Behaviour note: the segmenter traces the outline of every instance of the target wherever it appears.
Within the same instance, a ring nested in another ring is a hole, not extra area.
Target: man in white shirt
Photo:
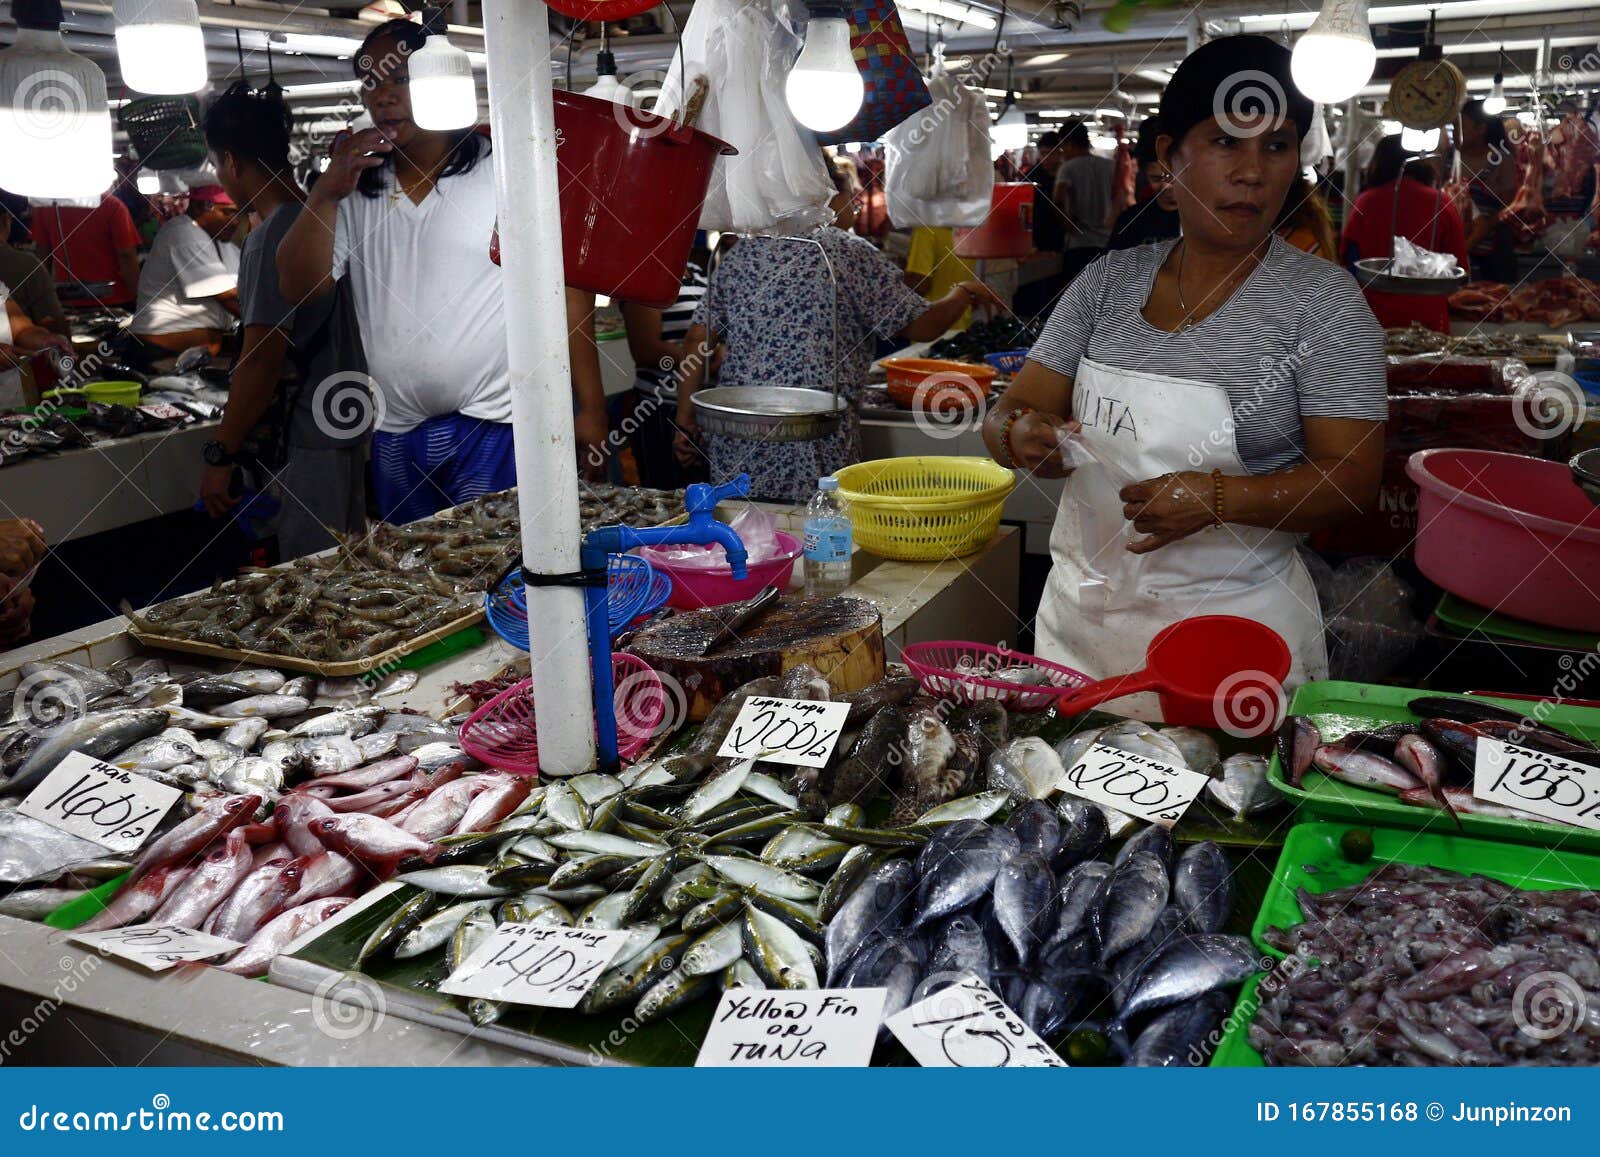
[[[407,522],[515,483],[502,273],[488,255],[497,207],[489,139],[472,129],[450,132],[422,130],[412,121],[407,59],[429,35],[420,25],[396,19],[374,29],[354,57],[363,99],[375,127],[335,141],[329,163],[279,247],[277,261],[283,295],[291,304],[318,297],[347,275],[370,374],[380,395],[372,448],[372,482],[381,515],[386,521]],[[584,327],[592,324],[580,302],[571,341],[579,461],[594,446],[604,452],[606,425],[598,357]]]
[[[136,310],[130,330],[149,343],[172,353],[203,345],[217,354],[238,313],[237,285],[240,250],[227,238],[236,226],[234,205],[220,185],[207,185],[190,189],[188,213],[173,217],[162,225],[140,272]]]

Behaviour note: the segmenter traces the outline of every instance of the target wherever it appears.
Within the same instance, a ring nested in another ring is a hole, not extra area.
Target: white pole
[[[579,570],[578,486],[569,366],[547,8],[540,0],[485,0],[483,10],[500,241],[524,562],[532,573],[569,573]],[[556,775],[572,775],[592,769],[595,763],[593,702],[580,587],[529,587],[527,594],[532,682],[537,710],[540,770]]]

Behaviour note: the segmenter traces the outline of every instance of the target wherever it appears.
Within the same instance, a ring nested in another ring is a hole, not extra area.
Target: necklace
[[[1176,288],[1178,303],[1182,312],[1178,332],[1184,332],[1199,323],[1192,316],[1192,312],[1187,304],[1182,291],[1182,279],[1187,247],[1186,243],[1180,241],[1178,249],[1178,261],[1176,273]],[[1235,270],[1222,284],[1225,298],[1231,292],[1233,287],[1254,269],[1254,261],[1241,271]],[[1211,295],[1201,301],[1203,306]]]

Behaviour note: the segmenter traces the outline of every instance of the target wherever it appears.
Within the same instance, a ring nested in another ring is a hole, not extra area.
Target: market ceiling
[[[1002,28],[1000,0],[899,0],[913,49],[924,51],[942,31],[950,61],[1001,100],[1006,89],[1006,65],[993,52],[997,31],[1012,55],[1016,89],[1025,108],[1041,120],[1154,105],[1172,67],[1186,54],[1191,37],[1249,31],[1288,38],[1310,24],[1319,0],[1220,0],[1137,11],[1126,32],[1110,33],[1102,21],[1113,0],[1088,0],[1075,29],[1061,26],[1061,0],[1019,0],[1008,4]],[[1508,91],[1526,91],[1541,68],[1562,89],[1600,85],[1600,74],[1579,72],[1572,66],[1600,42],[1600,14],[1593,0],[1438,0],[1433,4],[1374,2],[1370,14],[1379,54],[1378,72],[1364,95],[1378,97],[1394,71],[1416,52],[1429,10],[1438,10],[1438,38],[1474,88],[1486,90],[1497,67],[1503,67]],[[274,74],[287,88],[305,130],[321,118],[342,116],[355,97],[348,58],[381,13],[334,0],[322,5],[254,0],[233,3],[199,0],[214,89],[239,77],[238,31],[248,76],[265,79],[269,43]],[[126,97],[117,69],[110,1],[67,2],[66,34],[71,47],[94,58],[105,71],[113,100]],[[660,8],[615,33],[612,44],[622,78],[666,68],[676,41]],[[599,31],[589,27],[581,39],[570,36],[568,21],[552,17],[557,78],[565,77],[570,43],[572,84],[582,88],[594,80]],[[481,13],[476,1],[452,4],[451,36],[483,67]],[[9,1],[0,3],[0,43],[13,38]],[[670,4],[674,21],[687,20],[690,3]]]

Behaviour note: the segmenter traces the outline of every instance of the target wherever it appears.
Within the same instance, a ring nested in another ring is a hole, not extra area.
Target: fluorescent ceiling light
[[[1506,16],[1513,14],[1519,16],[1593,9],[1593,0],[1522,0],[1513,7],[1504,0],[1458,0],[1442,4],[1426,3],[1375,6],[1370,9],[1370,23],[1425,22],[1435,9],[1448,20]],[[1301,30],[1309,27],[1318,14],[1312,11],[1299,11],[1247,15],[1237,18],[1241,31],[1276,33],[1286,27],[1291,30]]]
[[[1038,55],[1029,58],[1023,62],[1023,67],[1044,66],[1059,63],[1067,59],[1070,54],[1066,52],[1057,52]]]
[[[995,28],[998,20],[990,13],[953,0],[900,0],[899,8],[931,16],[941,17],[986,30]]]
[[[284,91],[286,96],[335,96],[348,93],[357,93],[361,86],[360,81],[352,79],[345,81],[335,81],[313,82],[285,86]]]

